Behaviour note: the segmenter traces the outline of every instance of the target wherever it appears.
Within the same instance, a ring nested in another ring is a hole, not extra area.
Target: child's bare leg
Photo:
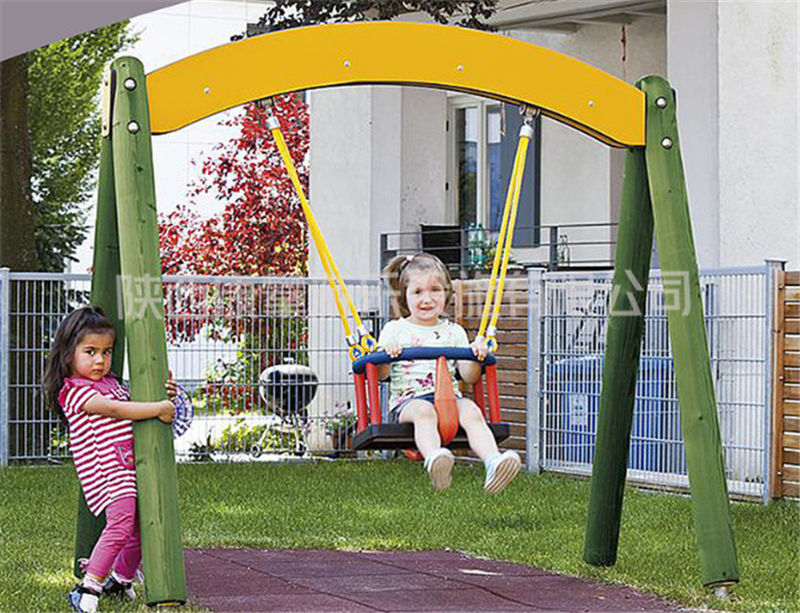
[[[458,400],[459,416],[460,423],[467,435],[472,450],[483,460],[486,471],[486,477],[484,483],[484,491],[491,494],[499,493],[514,479],[521,467],[521,462],[518,454],[511,449],[500,453],[490,429],[485,420],[481,411],[473,401],[463,398]]]
[[[481,460],[485,460],[499,452],[498,448],[491,430],[486,423],[484,416],[479,407],[471,400],[467,398],[459,398],[457,402],[459,417],[459,423],[466,433],[470,446],[473,451]]]
[[[424,400],[411,400],[401,411],[399,423],[414,423],[414,435],[417,448],[424,458],[428,457],[431,453],[441,447],[441,440],[439,435],[437,415],[432,404]]]

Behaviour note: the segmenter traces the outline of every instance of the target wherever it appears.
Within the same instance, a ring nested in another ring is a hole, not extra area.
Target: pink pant
[[[141,546],[135,497],[126,497],[112,502],[105,508],[106,525],[93,550],[86,568],[86,572],[101,579],[107,576],[112,568],[121,579],[132,580],[141,560]]]

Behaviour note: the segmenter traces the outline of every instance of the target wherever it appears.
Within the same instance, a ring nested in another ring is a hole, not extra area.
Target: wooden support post
[[[115,329],[115,340],[111,368],[112,372],[122,375],[124,362],[124,322],[121,315],[118,311],[117,278],[119,274],[119,251],[113,166],[113,152],[110,138],[103,138],[101,142],[96,221],[95,232],[91,302],[104,310]],[[82,558],[88,558],[105,525],[105,515],[96,517],[89,511],[84,499],[83,492],[79,489],[75,550],[74,573],[77,578],[83,574],[78,562]]]
[[[649,76],[636,84],[646,95],[646,165],[653,210],[654,224],[665,292],[671,299],[667,312],[691,493],[695,530],[704,585],[717,587],[739,581],[739,571],[734,541],[713,383],[687,195],[678,137],[675,96],[668,82],[661,77]]]
[[[653,221],[643,149],[634,149],[627,153],[624,175],[609,321],[607,329],[602,383],[584,548],[584,559],[587,563],[600,566],[613,565],[616,561],[639,359],[646,301],[653,232]]]
[[[115,75],[112,130],[121,270],[121,289],[123,296],[132,401],[153,401],[165,398],[165,384],[168,373],[156,212],[149,114],[145,77],[141,62],[137,58],[123,57],[114,61],[111,68]],[[134,445],[137,475],[139,520],[141,529],[146,601],[148,605],[186,601],[186,593],[177,492],[177,472],[174,457],[172,428],[156,419],[134,422]]]

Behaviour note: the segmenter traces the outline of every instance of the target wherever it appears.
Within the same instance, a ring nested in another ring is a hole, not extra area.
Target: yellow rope
[[[526,160],[529,138],[521,135],[519,148],[521,151],[519,162],[519,169],[515,178],[514,193],[512,206],[509,223],[509,228],[506,240],[500,276],[496,293],[493,314],[488,327],[492,331],[496,329],[497,321],[499,316],[508,262],[510,254],[513,235],[521,189],[524,168]]]
[[[489,321],[489,314],[492,310],[492,323],[488,327],[495,327],[499,312],[504,278],[511,247],[523,173],[529,139],[525,136],[520,136],[506,198],[502,220],[490,278],[489,285],[477,337],[484,337]],[[497,296],[494,296],[496,285],[498,289]],[[501,278],[498,286],[498,271]]]
[[[493,337],[500,311],[506,273],[516,219],[527,152],[530,136],[521,133],[519,139],[504,209],[486,300],[484,306],[477,337],[482,338],[488,329]],[[270,128],[285,166],[299,198],[330,286],[333,292],[338,312],[348,339],[352,336],[350,325],[341,300],[344,295],[357,329],[360,333],[365,330],[354,303],[346,287],[306,198],[298,177],[296,169],[278,123],[274,119],[274,127]],[[374,340],[367,332],[361,346],[368,352],[374,344]],[[492,314],[489,321],[490,310]]]
[[[351,336],[352,331],[340,297],[340,289],[347,302],[357,328],[363,326],[353,302],[341,277],[327,245],[306,198],[295,167],[280,128],[276,127],[271,130],[279,151],[301,203],[302,209],[306,218],[313,238],[319,252],[323,267],[326,273],[329,285],[333,291],[338,312],[347,336]]]

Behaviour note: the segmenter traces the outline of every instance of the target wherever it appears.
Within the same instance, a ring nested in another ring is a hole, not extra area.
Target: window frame
[[[467,94],[448,94],[447,123],[446,205],[445,216],[448,224],[459,224],[459,217],[456,197],[458,177],[455,121],[457,110],[469,108],[478,108],[478,139],[476,156],[478,166],[476,186],[477,203],[476,222],[486,228],[490,227],[491,202],[489,161],[488,157],[489,145],[488,123],[487,119],[489,107],[502,105],[500,101]],[[534,122],[535,135],[529,146],[527,164],[533,164],[532,179],[535,184],[532,204],[533,208],[534,225],[531,229],[531,237],[522,244],[517,244],[517,239],[514,246],[523,249],[541,246],[541,201],[541,117]],[[507,185],[501,185],[502,201],[505,201]]]
[[[457,162],[456,158],[457,150],[455,125],[456,115],[459,110],[470,108],[478,108],[478,138],[476,155],[477,165],[476,198],[476,222],[488,227],[490,208],[490,201],[488,173],[488,144],[487,107],[501,104],[497,101],[464,94],[448,95],[447,124],[447,177],[446,181],[447,189],[446,217],[449,223],[457,224],[459,219],[456,196],[457,170]]]

